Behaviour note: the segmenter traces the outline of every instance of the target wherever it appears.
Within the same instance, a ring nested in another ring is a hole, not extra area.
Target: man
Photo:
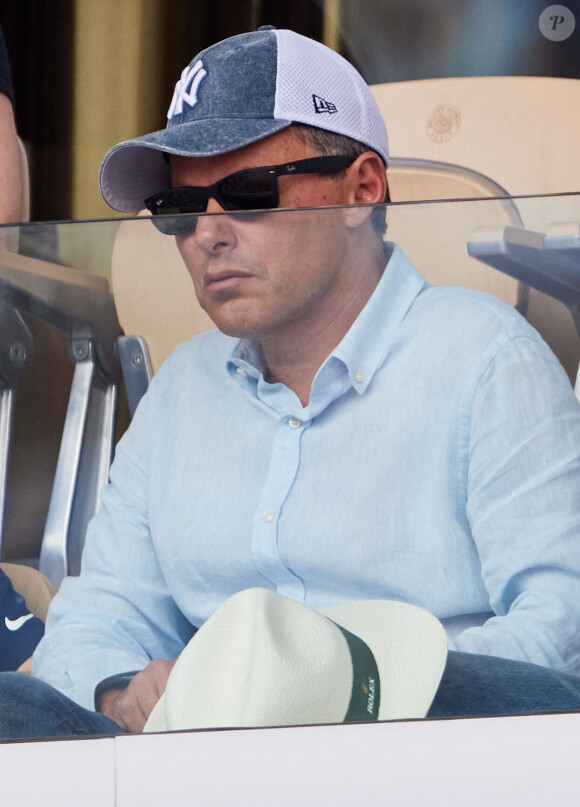
[[[13,90],[10,67],[3,33],[0,28],[0,142],[2,146],[0,153],[0,187],[2,191],[0,197],[0,223],[18,222],[21,218],[22,200],[24,192],[21,169],[21,165],[13,107]]]
[[[200,625],[237,591],[267,587],[317,610],[353,600],[388,599],[417,603],[443,620],[452,651],[430,716],[580,709],[580,678],[543,668],[578,669],[580,603],[577,488],[580,471],[580,412],[563,372],[540,338],[518,315],[492,298],[458,289],[430,289],[393,243],[382,246],[383,225],[370,206],[386,199],[387,133],[365,83],[349,64],[324,47],[291,32],[266,29],[220,42],[194,59],[176,87],[166,130],[114,147],[100,169],[102,195],[118,210],[133,210],[146,201],[160,230],[175,234],[199,300],[219,328],[178,348],[157,374],[118,450],[100,512],[89,527],[80,578],[65,580],[52,606],[46,636],[34,657],[33,674],[71,698],[74,704],[39,681],[16,682],[21,721],[11,734],[140,730],[163,692],[174,662]],[[0,716],[16,697],[4,680],[0,684]],[[39,723],[38,700],[44,707],[60,718]],[[171,218],[174,211],[230,215]],[[260,210],[278,207],[294,210],[260,215]]]

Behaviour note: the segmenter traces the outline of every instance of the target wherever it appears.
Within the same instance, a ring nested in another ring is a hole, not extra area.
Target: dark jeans
[[[525,714],[580,711],[580,676],[555,671],[534,664],[480,655],[455,652],[449,652],[447,663],[440,685],[427,715],[428,718]]]
[[[536,665],[485,656],[450,652],[442,680],[427,717],[433,718],[580,711],[580,676],[556,672]],[[20,673],[0,673],[0,739],[6,740],[79,735],[108,735],[124,733],[114,721],[101,714],[84,709],[42,681]]]
[[[0,673],[0,740],[76,736],[110,735],[124,733],[118,724],[104,715],[83,708],[46,683],[29,675],[13,672]]]

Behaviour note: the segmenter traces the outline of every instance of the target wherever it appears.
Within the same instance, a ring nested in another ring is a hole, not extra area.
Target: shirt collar
[[[342,376],[346,371],[349,381],[348,386],[354,388],[360,395],[364,394],[376,371],[384,362],[392,345],[394,333],[406,315],[413,302],[425,285],[425,281],[395,243],[385,241],[384,248],[387,264],[379,283],[363,309],[343,339],[322,364],[315,377],[312,387],[311,401],[317,397],[317,388],[325,387],[332,378],[336,379],[339,370],[338,365],[342,368]],[[231,375],[238,374],[247,386],[253,388],[254,394],[258,383],[263,382],[263,376],[266,369],[263,354],[259,343],[242,338],[235,347],[228,362],[228,369]]]
[[[380,281],[363,309],[343,339],[330,355],[326,361],[333,358],[342,361],[347,369],[352,387],[360,394],[364,393],[378,368],[383,364],[392,346],[394,335],[415,299],[425,286],[425,281],[417,270],[404,255],[398,246],[391,242],[385,242],[384,247],[387,264]]]

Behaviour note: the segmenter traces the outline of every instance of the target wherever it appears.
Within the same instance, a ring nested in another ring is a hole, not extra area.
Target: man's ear
[[[368,151],[359,156],[347,170],[349,201],[349,205],[363,205],[382,204],[385,200],[387,189],[386,170],[384,164],[379,155],[374,152]],[[358,226],[372,214],[372,208],[363,207],[358,210],[351,207],[345,211],[347,226]]]

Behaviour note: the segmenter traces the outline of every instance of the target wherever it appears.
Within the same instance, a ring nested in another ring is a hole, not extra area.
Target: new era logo
[[[332,114],[337,112],[336,106],[332,103],[314,94],[312,95],[315,111],[317,113],[328,113]]]
[[[189,106],[193,108],[197,102],[197,90],[203,78],[207,75],[207,71],[203,67],[201,60],[198,60],[193,67],[186,67],[183,71],[180,78],[175,87],[173,98],[166,117],[170,119],[175,115],[183,114],[183,102],[186,102]]]

